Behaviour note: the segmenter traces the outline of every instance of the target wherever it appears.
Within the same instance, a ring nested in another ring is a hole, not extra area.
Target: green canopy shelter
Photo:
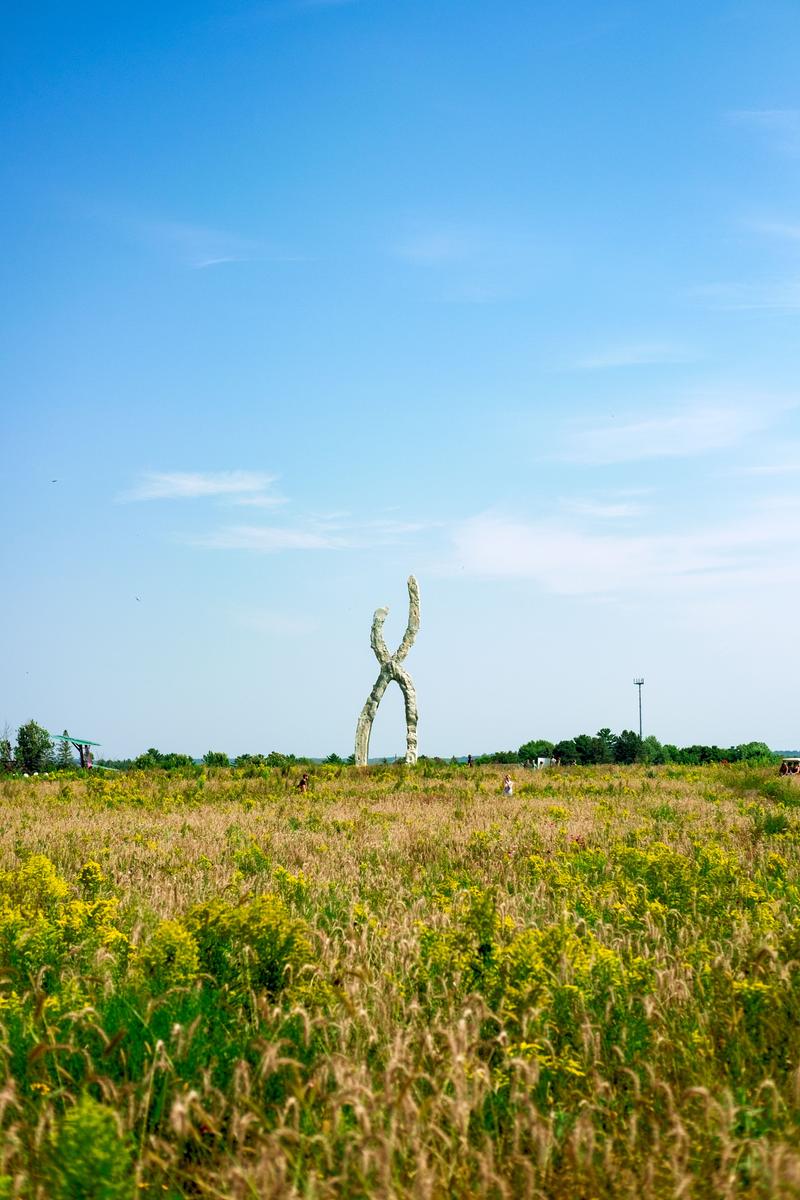
[[[50,734],[50,737],[58,741],[67,742],[74,746],[78,753],[81,767],[91,769],[93,762],[93,756],[90,748],[94,746],[100,746],[101,743],[85,739],[81,739],[71,735],[66,730],[61,734]]]

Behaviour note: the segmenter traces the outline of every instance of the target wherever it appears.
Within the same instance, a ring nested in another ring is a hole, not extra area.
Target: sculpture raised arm
[[[420,625],[420,601],[418,584],[414,577],[410,576],[407,583],[409,595],[409,616],[406,631],[399,647],[394,656],[395,663],[401,663],[407,655],[414,641]]]
[[[370,641],[373,650],[381,666],[387,665],[391,658],[383,636],[383,625],[389,610],[387,606],[376,610],[373,619]]]
[[[399,684],[404,696],[407,733],[407,748],[405,760],[407,764],[415,764],[417,757],[417,727],[418,715],[415,689],[410,676],[402,664],[414,641],[420,625],[420,603],[418,586],[414,576],[408,578],[409,606],[409,616],[406,631],[397,651],[392,656],[388,651],[383,635],[383,626],[389,608],[378,608],[374,614],[370,638],[371,646],[380,665],[379,675],[362,710],[357,725],[355,741],[355,765],[367,765],[371,729],[381,699],[389,683],[393,678]]]

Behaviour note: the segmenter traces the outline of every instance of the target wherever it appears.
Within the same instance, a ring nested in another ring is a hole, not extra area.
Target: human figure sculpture
[[[417,760],[417,727],[418,715],[415,688],[410,676],[402,664],[415,639],[420,623],[420,606],[418,583],[411,575],[408,580],[409,604],[409,615],[407,627],[400,645],[394,655],[390,654],[385,643],[382,630],[388,611],[388,607],[380,608],[374,614],[370,639],[372,648],[380,665],[380,672],[360,715],[357,726],[355,740],[355,764],[361,766],[367,765],[371,729],[381,699],[389,683],[394,680],[399,684],[404,696],[407,738],[406,764],[413,765]]]

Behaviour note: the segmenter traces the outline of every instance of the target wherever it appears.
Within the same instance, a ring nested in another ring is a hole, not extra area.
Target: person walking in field
[[[505,774],[503,782],[503,792],[504,796],[513,796],[513,783],[509,774]]]

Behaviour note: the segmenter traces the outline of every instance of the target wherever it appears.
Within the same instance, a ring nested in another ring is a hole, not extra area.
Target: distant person
[[[474,763],[472,754],[468,754],[466,762],[467,767],[473,767]]]
[[[309,776],[308,772],[304,772],[301,777],[296,786],[301,793],[305,793],[308,791],[309,783]]]
[[[503,782],[503,794],[506,796],[513,796],[513,783],[509,774],[505,774]]]

